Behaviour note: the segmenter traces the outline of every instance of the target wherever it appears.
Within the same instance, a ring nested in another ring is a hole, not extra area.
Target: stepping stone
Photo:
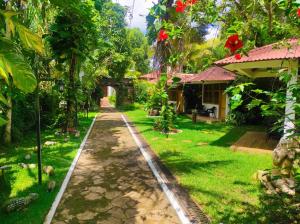
[[[192,141],[190,140],[182,140],[182,142],[187,143],[192,143]]]
[[[137,213],[136,209],[127,209],[125,212],[125,214],[127,218],[131,218],[135,216]]]
[[[173,141],[175,139],[170,138],[166,138],[165,141]]]
[[[196,146],[204,146],[209,144],[204,142],[200,142],[196,144],[198,145]]]
[[[201,133],[208,134],[212,134],[214,132],[210,131],[201,131]]]
[[[105,195],[106,198],[110,200],[111,200],[120,196],[121,196],[121,192],[117,191],[109,191],[111,192],[106,192]]]
[[[89,187],[88,191],[89,189],[89,193],[90,192],[101,194],[105,193],[106,191],[106,189],[99,186],[92,186],[94,187]]]
[[[88,194],[84,197],[86,200],[90,200],[91,201],[100,199],[102,197],[98,194],[96,193],[90,193]]]
[[[57,144],[57,142],[53,141],[47,141],[43,144],[46,146],[53,146]]]
[[[81,221],[85,221],[94,219],[97,215],[96,213],[88,211],[86,211],[86,212],[78,214],[77,216],[76,214],[77,219],[79,219]]]

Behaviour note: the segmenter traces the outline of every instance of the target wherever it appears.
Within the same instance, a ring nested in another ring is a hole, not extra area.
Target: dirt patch
[[[236,142],[230,148],[236,151],[242,151],[252,153],[264,153],[271,154],[272,152],[275,148],[278,143],[278,141],[268,137],[268,135],[264,132],[247,132]]]

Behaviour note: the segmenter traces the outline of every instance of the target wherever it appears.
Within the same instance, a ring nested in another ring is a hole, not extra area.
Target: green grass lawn
[[[55,191],[48,193],[47,190],[47,183],[49,179],[44,173],[43,176],[43,183],[41,186],[37,184],[37,168],[33,169],[23,169],[18,166],[18,163],[37,163],[37,156],[34,152],[35,140],[35,133],[29,133],[22,142],[21,144],[9,147],[11,148],[0,149],[0,165],[11,165],[13,168],[5,173],[5,183],[1,182],[0,189],[0,204],[8,198],[26,196],[30,193],[38,193],[40,197],[37,201],[33,202],[28,208],[22,211],[9,214],[7,214],[2,211],[0,213],[0,224],[38,224],[42,223],[51,206],[67,172],[88,129],[96,113],[90,113],[89,118],[86,118],[81,115],[79,120],[80,126],[80,137],[71,136],[68,141],[65,136],[55,136],[55,130],[42,131],[42,136],[43,142],[48,141],[54,141],[58,143],[53,146],[43,147],[43,156],[42,154],[43,165],[52,165],[55,169],[55,175],[50,178],[56,181],[56,186]],[[25,161],[24,156],[29,153],[33,156],[30,161]]]
[[[248,126],[234,127],[221,123],[210,124],[202,123],[193,124],[190,119],[183,116],[179,117],[177,121],[178,129],[183,130],[181,134],[171,135],[168,138],[152,129],[153,120],[147,117],[145,112],[139,108],[134,110],[125,112],[160,158],[176,177],[181,185],[189,191],[193,199],[198,202],[214,223],[257,223],[254,217],[249,216],[249,212],[258,209],[258,204],[259,186],[252,176],[258,170],[269,168],[272,166],[271,156],[263,154],[251,154],[239,152],[234,152],[230,149],[230,145],[240,138],[247,130],[252,130],[263,129],[260,127]]]

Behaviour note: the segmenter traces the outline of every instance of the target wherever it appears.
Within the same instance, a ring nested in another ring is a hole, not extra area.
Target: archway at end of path
[[[116,89],[114,87],[110,86],[101,86],[102,92],[102,97],[100,101],[100,106],[101,108],[108,107],[115,107],[116,95]]]
[[[98,80],[98,83],[101,87],[103,93],[103,97],[101,100],[107,107],[108,105],[108,99],[110,99],[110,103],[114,103],[116,107],[120,107],[124,104],[129,104],[133,103],[134,95],[134,84],[132,79],[126,78],[125,78],[121,80],[115,80],[111,78],[110,78],[105,77]]]

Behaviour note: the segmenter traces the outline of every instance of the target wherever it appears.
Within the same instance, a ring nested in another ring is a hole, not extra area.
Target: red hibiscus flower
[[[164,29],[161,29],[158,35],[158,40],[161,41],[166,41],[164,40],[168,39],[169,35],[167,33]]]
[[[237,51],[239,49],[243,47],[243,43],[239,38],[238,34],[235,34],[231,36],[227,39],[225,46],[226,48],[230,49],[231,53],[233,53]]]
[[[186,7],[188,6],[180,0],[177,0],[176,3],[176,12],[183,13],[184,12]]]
[[[298,17],[300,17],[300,8],[298,8],[297,13]]]
[[[241,54],[235,54],[235,59],[237,60],[241,60],[242,57]]]
[[[196,3],[198,1],[196,0],[188,0],[186,1],[187,5],[192,5]]]

